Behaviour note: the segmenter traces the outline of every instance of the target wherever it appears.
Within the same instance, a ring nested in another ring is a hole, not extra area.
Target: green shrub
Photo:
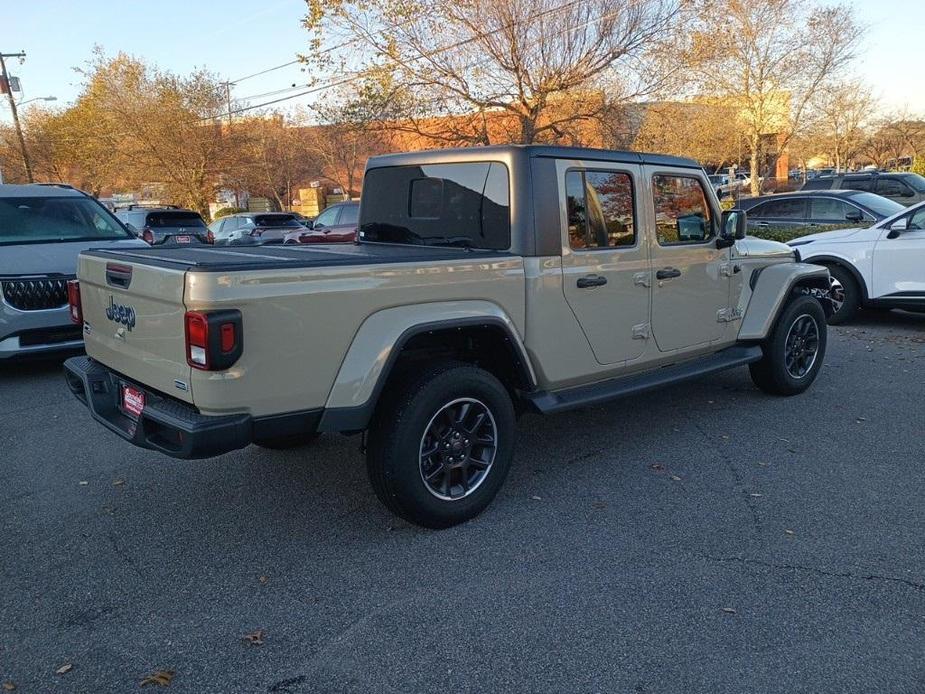
[[[786,243],[786,242],[811,234],[846,228],[851,228],[855,225],[845,225],[835,224],[833,225],[824,225],[793,227],[789,226],[754,228],[749,228],[748,235],[754,237]]]
[[[919,155],[914,158],[911,168],[911,172],[919,174],[925,176],[925,155]]]

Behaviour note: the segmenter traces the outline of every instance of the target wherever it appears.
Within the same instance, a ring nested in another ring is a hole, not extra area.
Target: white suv
[[[925,201],[888,218],[868,228],[851,228],[813,234],[793,240],[788,244],[798,250],[803,261],[828,267],[833,281],[832,296],[837,311],[828,322],[835,324],[847,321],[861,308],[900,308],[925,312]]]

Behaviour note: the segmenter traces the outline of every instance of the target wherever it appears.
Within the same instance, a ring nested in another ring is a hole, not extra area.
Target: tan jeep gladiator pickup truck
[[[368,473],[377,496],[395,513],[421,526],[444,527],[472,518],[491,502],[508,472],[514,449],[517,412],[553,413],[598,403],[728,368],[748,365],[759,389],[782,395],[801,393],[817,378],[826,349],[827,269],[801,263],[790,247],[745,236],[745,213],[721,210],[707,176],[695,161],[667,156],[544,146],[505,146],[397,154],[372,158],[367,165],[356,245],[156,248],[83,252],[72,297],[72,317],[83,325],[87,356],[66,361],[67,385],[103,425],[136,445],[181,458],[211,457],[252,443],[273,448],[304,443],[319,432],[365,432]]]

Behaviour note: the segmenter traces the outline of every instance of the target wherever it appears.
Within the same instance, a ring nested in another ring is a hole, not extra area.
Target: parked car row
[[[800,190],[807,191],[836,190],[853,190],[874,193],[906,206],[914,205],[925,200],[925,177],[914,173],[884,173],[873,171],[851,173],[820,175],[806,181]]]

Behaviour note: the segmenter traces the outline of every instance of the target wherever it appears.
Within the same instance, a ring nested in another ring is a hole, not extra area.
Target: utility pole
[[[25,52],[11,54],[7,54],[0,52],[0,72],[6,83],[6,89],[12,114],[15,129],[18,137],[24,166],[28,182],[33,184],[34,180],[31,164],[22,130],[14,97],[13,96],[10,78],[5,65],[5,58],[18,58],[22,61],[26,56]]]

